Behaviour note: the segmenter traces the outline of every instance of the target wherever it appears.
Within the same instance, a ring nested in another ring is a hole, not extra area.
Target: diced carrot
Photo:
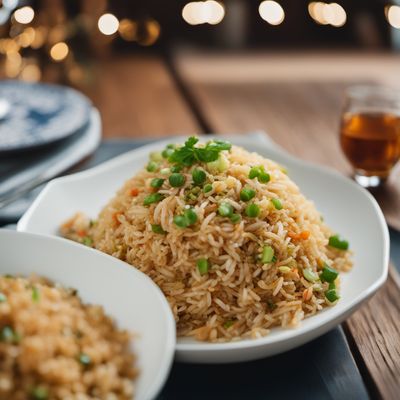
[[[310,231],[302,231],[300,234],[301,239],[306,240],[310,237]]]
[[[87,234],[88,233],[84,230],[81,230],[77,231],[78,236],[83,237],[85,237]]]
[[[120,212],[115,212],[112,217],[114,222],[116,225],[120,225],[120,222],[118,218],[120,214],[121,215],[124,213]]]
[[[130,192],[130,194],[133,198],[134,197],[138,196],[139,192],[140,191],[136,188],[132,188]]]
[[[294,240],[298,240],[300,238],[299,235],[291,231],[289,231],[287,235],[292,239]]]

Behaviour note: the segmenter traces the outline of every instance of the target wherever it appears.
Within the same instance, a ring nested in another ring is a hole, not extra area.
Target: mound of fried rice
[[[125,331],[118,330],[100,306],[82,304],[75,290],[56,286],[41,278],[33,277],[28,279],[20,277],[0,276],[0,399],[25,400],[31,399],[36,400],[100,399],[104,400],[131,399],[134,391],[133,379],[137,374],[134,364],[134,357],[129,348],[131,335]]]
[[[305,198],[281,165],[255,154],[233,145],[230,150],[221,151],[219,161],[223,168],[216,168],[215,163],[201,163],[185,167],[180,173],[186,177],[183,187],[172,187],[165,172],[172,164],[166,159],[159,159],[157,171],[149,172],[145,168],[129,179],[104,208],[95,220],[78,213],[61,227],[61,235],[86,244],[127,262],[151,277],[162,290],[169,302],[177,323],[178,336],[193,336],[199,340],[214,341],[236,340],[247,337],[256,338],[266,335],[273,326],[294,327],[303,319],[333,304],[325,296],[328,286],[328,282],[307,280],[303,274],[304,269],[319,274],[325,264],[339,271],[348,271],[352,265],[350,253],[328,246],[328,239],[333,234],[312,202]],[[257,218],[249,218],[244,211],[248,202],[240,200],[240,191],[246,187],[257,192],[252,202],[259,206],[260,213]],[[190,207],[197,215],[197,223],[183,229],[174,223],[174,217]],[[195,168],[202,168],[207,174],[207,183],[211,185],[211,191],[194,189],[192,173]],[[217,213],[221,202],[229,203],[242,219],[236,223]],[[267,184],[248,177],[251,167],[261,165],[271,178]],[[259,255],[266,244],[274,249],[274,261],[263,264]],[[144,198],[155,191],[163,196],[162,200],[145,207]],[[196,262],[203,258],[208,259],[209,267],[206,274],[200,272]],[[151,188],[153,178],[166,179],[159,189]],[[151,225],[160,225],[164,233],[154,232]],[[279,199],[281,207],[275,207],[271,199]]]

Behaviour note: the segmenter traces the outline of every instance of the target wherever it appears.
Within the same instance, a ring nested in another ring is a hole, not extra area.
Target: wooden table
[[[390,84],[398,84],[400,58],[394,55],[310,54],[250,54],[243,55],[190,53],[186,51],[172,54],[166,59],[155,57],[133,57],[115,60],[99,65],[95,73],[96,87],[84,89],[102,113],[105,138],[151,138],[168,135],[216,132],[242,132],[260,129],[266,130],[279,144],[298,157],[335,168],[346,175],[351,172],[338,146],[337,131],[344,87],[350,83],[381,80]],[[360,372],[370,398],[400,399],[400,289],[398,275],[392,265],[388,281],[376,296],[343,324],[345,337],[343,352],[351,351],[350,358],[354,357],[355,363],[354,380]],[[386,205],[386,215],[396,223],[400,218],[400,175],[393,174],[391,185],[393,193]],[[189,371],[194,374],[200,372],[195,368],[178,367],[174,370],[171,380]],[[348,393],[348,397],[338,396],[342,392],[330,392],[330,398],[357,398],[366,397],[361,393]],[[248,370],[258,379],[256,363]],[[167,384],[165,398],[175,398]],[[281,355],[277,362],[289,361],[287,355]],[[340,368],[340,359],[338,365],[332,364],[332,368]],[[216,398],[205,393],[205,397]],[[313,391],[310,387],[310,399]]]

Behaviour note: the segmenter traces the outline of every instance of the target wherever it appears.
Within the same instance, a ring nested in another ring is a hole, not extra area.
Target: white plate
[[[79,295],[85,303],[102,305],[106,313],[113,317],[119,327],[138,334],[132,341],[132,348],[137,357],[137,365],[140,371],[136,384],[135,400],[153,400],[164,384],[169,372],[174,355],[175,343],[175,322],[167,301],[158,287],[145,275],[124,263],[112,257],[63,239],[3,230],[0,230],[0,251],[1,257],[0,274],[20,274],[27,276],[33,273],[78,290]]]
[[[343,275],[341,290],[341,299],[335,307],[329,308],[303,321],[297,329],[273,329],[269,335],[260,339],[216,344],[198,342],[190,338],[177,339],[177,360],[208,363],[243,361],[265,357],[291,349],[307,342],[328,331],[347,317],[377,290],[386,280],[388,268],[389,239],[387,226],[379,206],[370,194],[349,179],[324,167],[312,165],[294,158],[283,151],[264,134],[258,134],[251,136],[227,137],[231,142],[257,152],[286,166],[290,177],[298,184],[305,195],[314,201],[330,226],[350,241],[350,245],[355,254],[352,272]],[[160,150],[168,143],[175,141],[180,142],[183,138],[175,138],[149,145],[127,153],[90,170],[66,177],[57,179],[49,183],[23,217],[18,224],[18,230],[52,235],[56,235],[58,226],[78,210],[94,217],[124,182],[147,163],[149,151]]]

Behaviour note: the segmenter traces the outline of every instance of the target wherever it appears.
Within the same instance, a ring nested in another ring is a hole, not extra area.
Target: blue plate
[[[0,152],[4,152],[29,149],[58,141],[72,135],[85,127],[89,122],[91,103],[86,97],[73,89],[57,85],[30,83],[8,80],[0,82]]]

